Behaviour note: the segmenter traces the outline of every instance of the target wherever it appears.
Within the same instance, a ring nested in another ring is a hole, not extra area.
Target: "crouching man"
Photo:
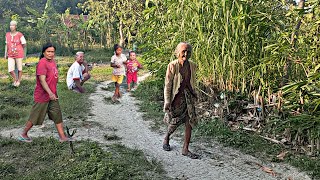
[[[84,87],[83,86],[84,82],[90,79],[91,75],[89,74],[88,65],[84,59],[84,52],[77,52],[75,57],[75,61],[70,67],[67,74],[67,83],[68,89],[72,90],[79,93],[84,93],[85,91]]]

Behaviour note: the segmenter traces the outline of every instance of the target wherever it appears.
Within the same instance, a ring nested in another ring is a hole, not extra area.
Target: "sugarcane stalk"
[[[258,99],[260,99],[261,113],[261,120],[264,120],[265,116],[265,109],[264,100],[262,96],[260,96],[260,98]]]
[[[315,140],[313,139],[311,139],[311,149],[310,147],[311,151],[312,152],[310,152],[312,156],[314,153],[315,148],[314,150],[315,144]]]
[[[320,139],[318,138],[317,137],[316,142],[317,153],[319,156],[320,152]]]

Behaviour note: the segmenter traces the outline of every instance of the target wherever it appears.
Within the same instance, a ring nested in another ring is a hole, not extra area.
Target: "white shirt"
[[[81,66],[76,60],[70,67],[67,73],[67,85],[69,89],[72,89],[74,85],[74,80],[80,80],[80,83],[83,79],[83,72],[85,68],[84,65],[81,64]]]
[[[122,53],[119,57],[115,55],[114,54],[111,58],[111,63],[113,63],[117,65],[120,65],[120,68],[116,68],[114,67],[113,71],[113,75],[125,75],[125,67],[123,63],[124,62],[128,61],[127,60],[126,56],[123,54]]]

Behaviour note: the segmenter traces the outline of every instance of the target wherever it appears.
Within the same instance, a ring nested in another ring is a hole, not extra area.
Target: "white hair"
[[[80,54],[84,54],[84,52],[80,51],[79,50],[76,54],[76,56],[79,56]]]
[[[17,21],[14,21],[14,20],[10,22],[10,26],[13,25],[17,26]]]
[[[179,51],[182,45],[187,45],[187,50],[191,52],[192,52],[192,46],[187,42],[180,42],[177,46],[175,50],[175,53],[178,58],[179,56]]]

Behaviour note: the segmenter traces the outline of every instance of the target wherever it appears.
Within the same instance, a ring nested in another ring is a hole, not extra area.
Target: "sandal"
[[[32,139],[28,137],[25,138],[20,135],[17,139],[22,142],[28,142],[28,143],[32,142]]]
[[[189,151],[188,150],[187,154],[181,154],[184,156],[188,157],[192,159],[199,159],[199,155],[192,153]]]
[[[172,150],[171,149],[169,144],[163,144],[163,150],[168,151]]]

